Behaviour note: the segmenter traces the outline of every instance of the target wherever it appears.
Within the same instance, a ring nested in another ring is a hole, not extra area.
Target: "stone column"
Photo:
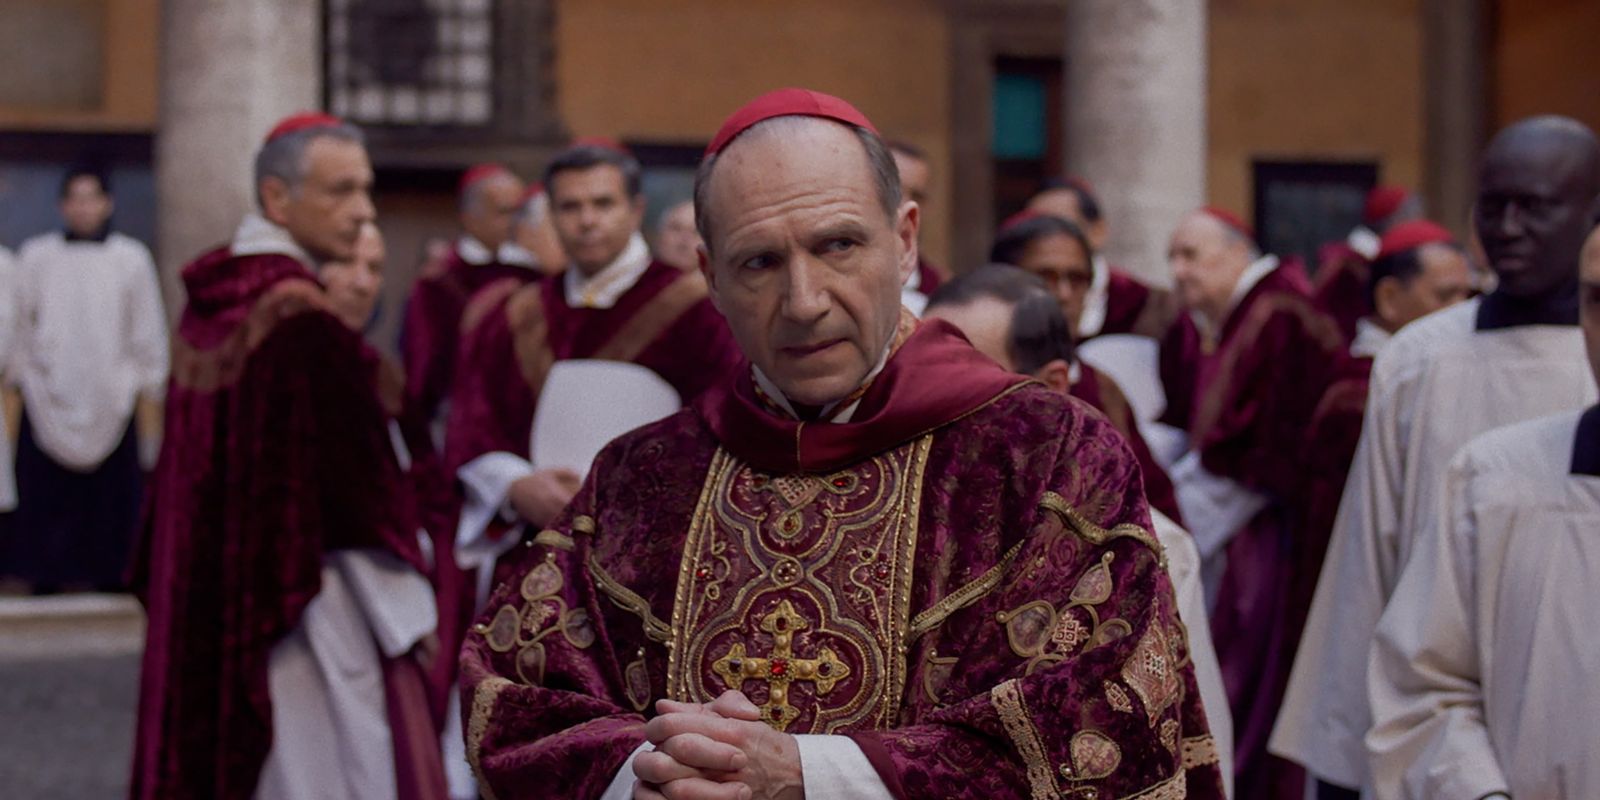
[[[1205,201],[1206,135],[1206,3],[1199,0],[1068,0],[1065,55],[1065,133],[1068,170],[1089,180],[1096,188],[1110,231],[1106,257],[1157,286],[1171,284],[1165,257],[1167,238],[1182,214]]]
[[[1423,41],[1426,156],[1423,189],[1429,218],[1440,221],[1463,238],[1470,233],[1470,209],[1475,199],[1477,176],[1476,166],[1489,134],[1490,32],[1493,10],[1487,0],[1426,0],[1423,5],[1424,34]]]
[[[155,155],[158,208],[158,255],[169,312],[175,316],[183,305],[178,269],[203,250],[226,242],[245,213],[253,208],[252,161],[260,142],[273,123],[286,114],[320,106],[322,49],[319,0],[274,0],[270,2],[199,0],[163,0],[160,116]]]

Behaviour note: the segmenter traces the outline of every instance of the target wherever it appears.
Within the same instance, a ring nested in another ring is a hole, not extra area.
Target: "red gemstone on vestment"
[[[770,669],[771,674],[775,676],[781,676],[786,674],[787,670],[787,662],[783,659],[776,659],[771,662]]]

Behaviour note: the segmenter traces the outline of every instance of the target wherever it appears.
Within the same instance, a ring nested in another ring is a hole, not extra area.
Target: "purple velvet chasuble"
[[[1220,779],[1161,548],[1151,533],[1136,459],[1109,421],[1080,402],[1009,374],[977,354],[947,323],[931,322],[909,329],[847,424],[813,424],[784,417],[759,398],[746,369],[678,414],[619,438],[602,452],[577,498],[555,525],[524,540],[462,652],[469,757],[493,798],[597,797],[634,747],[658,697],[705,703],[731,687],[744,691],[779,731],[852,736],[895,797],[1220,798]]]
[[[541,280],[542,276],[535,268],[492,261],[473,265],[462,258],[457,245],[442,260],[426,265],[415,283],[406,306],[399,349],[406,372],[405,407],[408,427],[428,428],[450,391],[455,372],[462,316],[472,296],[482,288],[498,281],[508,281],[520,285]]]
[[[1306,531],[1296,524],[1303,516],[1308,457],[1301,447],[1305,432],[1347,353],[1336,323],[1313,304],[1298,273],[1281,266],[1262,278],[1239,302],[1223,324],[1214,347],[1201,346],[1198,364],[1193,366],[1193,405],[1186,415],[1191,441],[1206,469],[1266,496],[1269,504],[1232,536],[1225,546],[1227,558],[1211,620],[1214,643],[1232,707],[1236,740],[1237,791],[1240,797],[1296,797],[1305,779],[1296,766],[1266,752],[1266,743],[1279,708],[1300,633],[1296,620],[1304,620],[1310,594],[1297,584],[1296,563],[1317,557],[1307,552],[1326,543],[1306,540]]]
[[[202,256],[182,272],[189,299],[174,340],[164,446],[150,485],[133,582],[148,615],[132,781],[131,798],[242,800],[252,797],[273,737],[267,666],[271,649],[298,624],[302,613],[320,589],[324,554],[339,548],[378,548],[394,553],[422,571],[415,506],[389,439],[387,421],[399,408],[404,382],[351,330],[327,312],[322,288],[303,264],[282,254],[235,256],[222,248]]]

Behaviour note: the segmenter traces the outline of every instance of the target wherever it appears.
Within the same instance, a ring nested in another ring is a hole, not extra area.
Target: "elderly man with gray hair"
[[[436,613],[412,507],[386,421],[397,408],[401,382],[339,317],[316,273],[323,263],[353,260],[374,212],[369,194],[373,176],[360,131],[326,114],[302,114],[285,119],[270,133],[256,160],[258,211],[247,216],[230,243],[201,256],[182,271],[188,298],[174,341],[164,448],[154,474],[134,584],[149,613],[131,798],[379,798],[443,796],[443,777],[420,669],[433,650]]]

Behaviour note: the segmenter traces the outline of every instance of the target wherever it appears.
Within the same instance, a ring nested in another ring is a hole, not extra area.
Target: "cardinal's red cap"
[[[1455,244],[1455,238],[1446,228],[1427,220],[1415,220],[1399,224],[1390,229],[1381,237],[1379,250],[1374,259],[1380,259],[1418,248],[1432,243]]]
[[[1211,217],[1245,238],[1253,241],[1255,237],[1255,232],[1253,228],[1235,213],[1218,207],[1208,206],[1200,208],[1198,212]]]
[[[305,111],[285,117],[274,126],[265,138],[264,143],[270,143],[284,136],[308,129],[326,127],[336,127],[344,125],[344,121],[337,117],[323,112]]]
[[[458,194],[465,194],[472,186],[489,179],[501,175],[511,175],[510,170],[502,164],[496,163],[480,163],[469,168],[463,173],[458,186]]]
[[[1009,216],[1002,220],[997,229],[997,232],[1004,232],[1029,221],[1041,218],[1048,215],[1031,209],[1024,209]]]
[[[1363,223],[1370,226],[1380,222],[1395,213],[1410,197],[1409,191],[1403,187],[1390,185],[1376,186],[1367,194],[1362,215]]]
[[[784,116],[806,116],[833,120],[845,124],[862,128],[877,134],[877,129],[861,112],[844,100],[827,94],[799,88],[784,88],[761,95],[734,112],[721,126],[705,152],[706,157],[718,154],[733,140],[752,127],[766,120]]]
[[[570,147],[596,147],[608,150],[630,158],[635,157],[632,151],[620,141],[614,138],[602,136],[586,136],[573,139]]]

